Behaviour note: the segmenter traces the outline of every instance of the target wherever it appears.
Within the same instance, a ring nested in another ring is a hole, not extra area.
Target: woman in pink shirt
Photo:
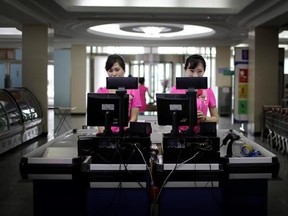
[[[138,86],[140,97],[141,102],[142,106],[139,111],[142,112],[146,111],[147,106],[146,101],[146,93],[147,93],[149,97],[153,99],[153,98],[149,92],[148,88],[145,85],[145,81],[144,77],[140,77],[139,80],[139,86]]]
[[[219,119],[218,115],[218,111],[215,96],[213,90],[210,88],[206,89],[198,89],[197,96],[197,116],[198,122],[214,122],[218,123]],[[206,63],[203,57],[200,55],[195,54],[190,56],[186,59],[184,68],[186,77],[203,77],[206,67]],[[176,86],[172,86],[170,93],[181,94],[185,94],[187,90],[183,89],[176,89]],[[210,114],[208,117],[208,110]]]
[[[115,54],[108,56],[105,67],[108,77],[124,77],[125,71],[125,62],[122,56]],[[129,113],[128,111],[129,117],[129,122],[136,122],[138,118],[139,108],[142,106],[141,103],[138,89],[127,89],[127,93],[129,96]],[[97,93],[116,93],[116,89],[108,89],[105,87],[100,87],[97,91]],[[119,132],[119,127],[111,127],[112,132],[116,132],[115,133]],[[103,127],[99,127],[98,130],[99,133],[102,133],[104,129]],[[128,126],[129,128],[129,123]]]

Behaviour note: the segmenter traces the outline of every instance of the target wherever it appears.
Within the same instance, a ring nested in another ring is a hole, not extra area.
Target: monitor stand
[[[194,88],[189,88],[186,93],[187,97],[188,95],[189,107],[189,118],[188,127],[187,136],[190,137],[194,136],[195,132],[194,131],[194,125],[195,127],[198,123],[197,122],[197,105],[196,94],[197,94]],[[175,136],[180,136],[178,126],[178,117],[177,112],[173,112],[172,121],[172,129],[170,134],[166,134],[169,136],[172,136],[177,137]],[[182,134],[181,135],[182,137]]]
[[[108,110],[105,114],[105,125],[104,132],[102,133],[98,133],[97,136],[103,136],[107,137],[112,136],[118,136],[123,137],[124,135],[124,112],[124,97],[127,91],[126,92],[125,88],[118,88],[118,89],[116,92],[116,93],[119,97],[119,133],[117,134],[112,133],[111,126],[111,124],[112,120],[110,116],[110,112]]]
[[[171,135],[173,136],[177,136],[179,135],[178,122],[178,115],[176,111],[174,111],[172,115],[172,126]]]
[[[121,137],[124,136],[124,112],[125,114],[124,109],[124,96],[127,92],[125,88],[118,88],[118,91],[117,89],[116,93],[119,97],[119,134]]]
[[[187,97],[188,95],[189,105],[189,121],[188,136],[193,136],[194,134],[194,126],[198,125],[197,124],[197,105],[196,94],[197,94],[194,88],[189,88],[186,93]]]

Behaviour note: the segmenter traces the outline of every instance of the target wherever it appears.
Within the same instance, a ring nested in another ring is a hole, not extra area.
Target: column
[[[249,33],[249,62],[248,85],[248,132],[254,135],[260,135],[262,127],[262,105],[278,104],[278,97],[279,93],[278,86],[278,64],[279,60],[278,41],[278,29],[271,27],[257,27]]]
[[[86,113],[86,95],[87,91],[86,86],[86,79],[87,75],[86,68],[86,45],[72,45],[71,50],[71,105],[72,107],[76,107],[77,108],[71,112],[74,113],[81,114]]]
[[[48,97],[47,93],[48,83],[47,75],[49,56],[49,50],[53,50],[49,46],[50,39],[53,37],[53,30],[46,25],[23,25],[22,32],[23,36],[22,37],[22,62],[23,78],[22,82],[23,86],[28,88],[36,97],[40,104],[43,114],[44,119],[43,132],[48,132],[48,127],[47,123],[48,115]]]
[[[219,116],[229,116],[231,115],[232,107],[232,78],[233,72],[231,75],[230,66],[231,50],[230,46],[217,46],[216,49],[216,85],[218,88],[217,94],[218,96],[217,102],[218,104],[218,110]]]
[[[226,69],[230,69],[230,64],[231,50],[230,46],[217,46],[216,49],[216,86],[221,87],[226,86],[231,87],[232,81],[232,80],[231,76],[226,76],[222,73],[219,72],[219,70],[226,68]]]

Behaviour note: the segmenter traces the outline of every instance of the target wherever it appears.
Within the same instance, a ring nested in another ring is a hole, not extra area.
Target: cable
[[[106,159],[100,154],[97,152],[92,152],[92,156],[93,154],[93,153],[99,157],[100,159],[106,163],[108,163],[108,164],[112,162]]]
[[[212,189],[213,188],[214,188],[213,184],[213,180],[211,180],[211,192],[212,196],[216,203],[219,208],[221,208],[221,204],[217,198],[216,196],[215,198],[215,195]],[[213,178],[212,173],[212,171],[211,173],[212,169],[211,164],[209,164],[210,167],[211,179],[213,179],[212,176]]]
[[[164,181],[159,191],[158,192],[158,193],[156,197],[157,198],[153,197],[153,201],[152,206],[150,212],[150,216],[154,215],[153,214],[153,210],[155,209],[155,206],[159,198],[160,192],[161,192],[163,187],[165,183],[165,181]],[[176,161],[175,168],[172,170],[175,170],[178,163],[179,162],[182,151],[182,148],[180,148],[180,152],[179,153]],[[171,172],[170,176],[172,174]],[[169,177],[168,175],[167,179]]]
[[[116,189],[113,196],[112,197],[112,198],[106,208],[104,212],[105,212],[105,215],[109,215],[109,211],[110,212],[115,208],[111,208],[117,197],[115,196],[119,195],[119,191],[118,189],[120,189],[123,187],[121,186],[122,184],[121,180],[118,184],[117,190]],[[117,205],[118,207],[122,205]],[[119,165],[119,169],[120,171],[120,167]],[[118,212],[120,212],[119,210]]]
[[[129,163],[129,162],[133,156],[135,152],[135,148],[134,148],[127,161],[126,162],[127,163],[123,163],[125,162],[123,158],[121,151],[119,151],[118,147],[117,149],[121,162],[123,162],[119,164],[121,165],[122,163],[125,169],[125,171],[127,171],[129,175],[133,177],[141,188],[145,190],[145,188],[138,179],[137,180],[134,174],[133,176],[133,174],[127,167]]]
[[[150,176],[151,181],[153,181],[153,178],[152,173],[150,169],[147,164],[147,163],[143,154],[136,144],[135,142],[134,145],[140,154],[142,159],[143,159],[144,164],[145,164]]]
[[[163,182],[163,183],[160,188],[159,192],[156,198],[156,201],[154,202],[157,202],[161,193],[163,189],[165,184],[166,184],[168,179],[177,168],[182,165],[195,158],[200,152],[199,150],[198,152],[197,152],[191,157],[183,162],[179,164],[175,164],[175,166],[173,170],[171,170],[171,171],[167,176]]]

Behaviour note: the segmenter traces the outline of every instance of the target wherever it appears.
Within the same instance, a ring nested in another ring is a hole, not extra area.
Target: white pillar
[[[53,30],[46,25],[23,25],[22,32],[22,61],[23,79],[22,81],[23,87],[27,87],[36,97],[40,104],[44,117],[44,121],[43,132],[48,132],[47,117],[48,119],[48,97],[47,93],[48,85],[48,80],[47,75],[49,56],[49,46],[50,38],[53,37]]]
[[[278,28],[258,27],[249,33],[249,61],[248,84],[248,128],[248,132],[249,132],[255,135],[260,134],[262,127],[262,105],[273,105],[278,104],[278,74],[279,76],[278,67],[279,60],[278,37]]]
[[[76,107],[77,108],[71,112],[73,113],[86,113],[86,78],[87,74],[86,69],[86,45],[72,45],[71,50],[71,105],[72,107]]]

